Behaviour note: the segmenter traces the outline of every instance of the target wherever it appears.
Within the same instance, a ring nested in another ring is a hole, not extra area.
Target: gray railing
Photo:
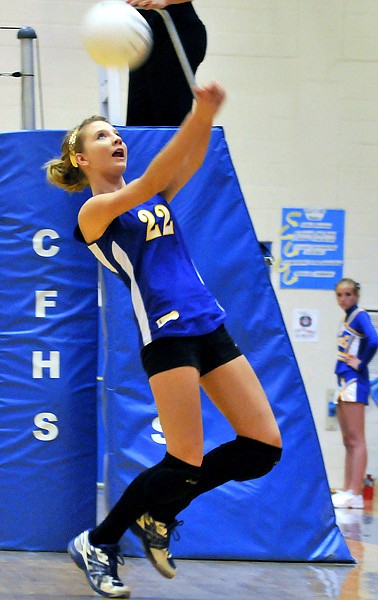
[[[1,73],[2,76],[21,77],[21,128],[32,130],[36,128],[35,94],[34,52],[33,41],[38,38],[33,28],[28,26],[20,27],[11,27],[1,26],[0,29],[17,30],[17,37],[21,43],[21,70],[11,73]]]

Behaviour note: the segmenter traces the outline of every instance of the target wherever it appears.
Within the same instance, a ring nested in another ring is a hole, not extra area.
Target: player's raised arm
[[[201,166],[205,157],[208,148],[214,118],[218,112],[225,98],[225,90],[217,83],[212,83],[202,88],[198,87],[194,89],[196,100],[192,112],[187,116],[178,132],[164,149],[155,158],[146,172],[146,177],[161,178],[159,190],[169,202]]]

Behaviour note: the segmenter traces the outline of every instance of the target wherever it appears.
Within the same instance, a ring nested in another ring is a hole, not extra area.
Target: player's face
[[[111,174],[122,174],[125,169],[127,160],[127,148],[118,131],[111,125],[102,121],[95,121],[85,126],[83,133],[83,151],[81,154],[86,162],[82,164],[91,172],[103,172]]]
[[[348,284],[339,284],[336,289],[336,296],[338,304],[344,311],[357,304],[358,298],[356,294],[352,285]]]

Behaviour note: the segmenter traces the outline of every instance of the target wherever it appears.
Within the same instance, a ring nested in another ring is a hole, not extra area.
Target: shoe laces
[[[151,548],[152,547],[160,550],[164,549],[168,549],[169,545],[171,535],[176,541],[180,539],[179,533],[176,530],[177,526],[182,525],[184,521],[179,521],[175,520],[168,525],[162,522],[156,521],[152,519],[153,523],[153,527],[149,527],[148,535]]]
[[[174,520],[171,524],[167,526],[167,534],[168,540],[169,540],[171,536],[175,541],[179,541],[180,539],[180,533],[177,531],[177,527],[181,526],[185,523],[184,522],[183,520],[177,521],[179,520]]]
[[[117,572],[118,565],[124,565],[124,559],[121,553],[120,554],[118,545],[101,545],[99,547],[106,556],[107,557],[108,567],[104,564],[102,570],[104,574],[110,574],[113,579],[120,581],[118,575],[118,570]]]

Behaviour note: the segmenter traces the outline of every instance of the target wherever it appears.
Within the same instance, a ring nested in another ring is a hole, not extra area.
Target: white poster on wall
[[[292,328],[293,327],[292,337],[293,341],[315,342],[318,341],[318,309],[301,309],[297,308],[293,310]]]

